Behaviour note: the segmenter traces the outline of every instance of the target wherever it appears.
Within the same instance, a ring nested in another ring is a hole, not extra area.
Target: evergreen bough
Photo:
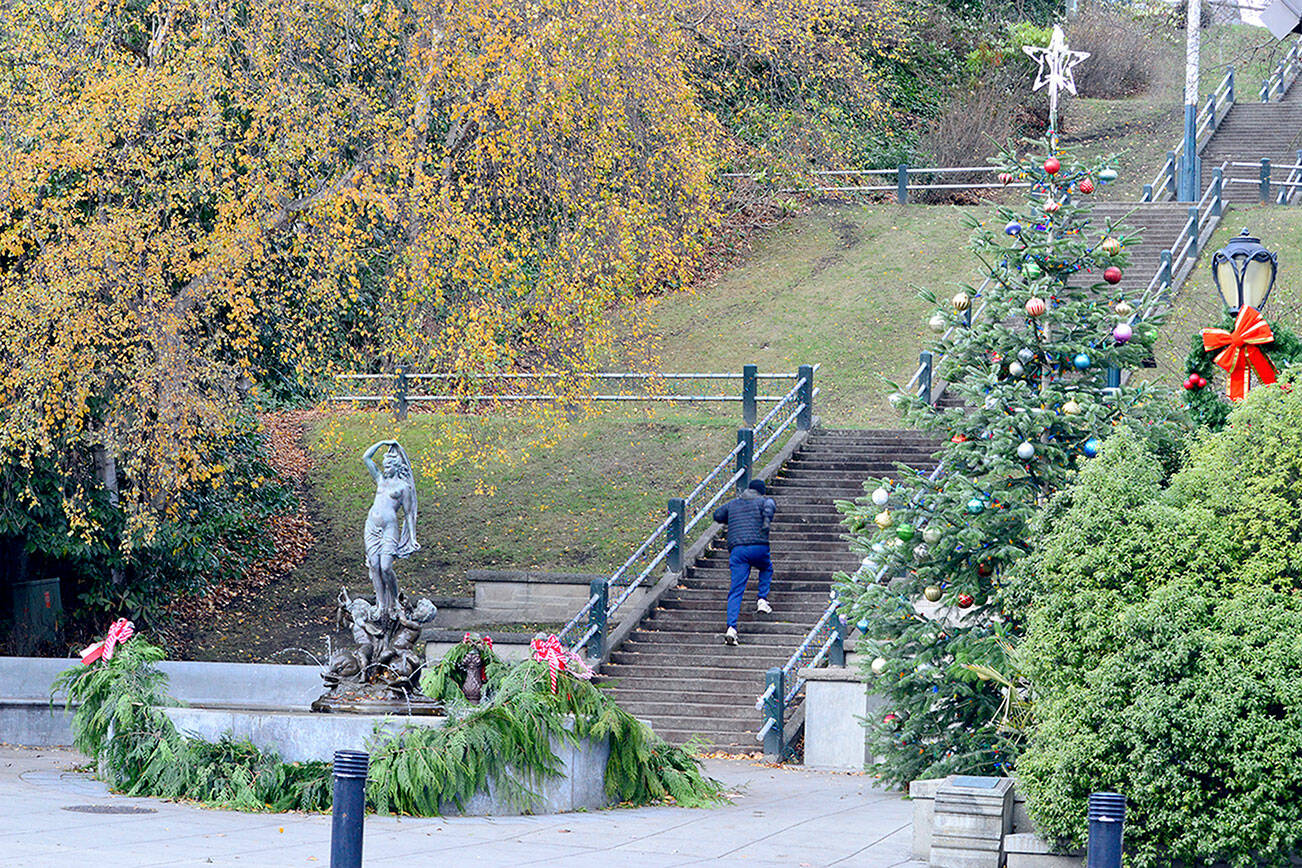
[[[701,807],[722,801],[722,786],[702,773],[698,759],[683,748],[667,744],[592,684],[564,675],[552,695],[547,667],[529,660],[508,666],[496,659],[488,668],[489,692],[478,707],[449,695],[449,721],[441,728],[414,727],[372,743],[367,805],[378,812],[433,816],[464,804],[491,783],[497,793],[516,806],[528,808],[540,783],[562,772],[554,745],[609,737],[610,753],[604,787],[612,800],[637,805],[665,802]],[[164,652],[138,636],[119,646],[113,659],[63,672],[51,688],[77,706],[71,717],[75,748],[95,760],[112,788],[130,795],[193,800],[213,806],[250,811],[327,810],[332,802],[330,765],[323,762],[287,763],[246,741],[224,738],[216,743],[182,737],[161,708],[177,704],[166,694],[167,678],[156,666]],[[449,668],[446,660],[434,670]]]

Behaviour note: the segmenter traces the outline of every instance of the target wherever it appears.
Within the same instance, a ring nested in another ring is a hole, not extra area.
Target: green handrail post
[[[1263,103],[1269,102],[1270,84],[1269,78],[1263,79],[1261,87],[1259,91],[1259,101]]]
[[[797,416],[797,430],[806,431],[812,427],[814,394],[814,365],[801,365],[798,369],[798,376],[802,382],[798,396],[804,407]]]
[[[399,365],[397,369],[396,392],[396,421],[404,421],[407,416],[409,403],[408,399],[409,385],[406,365]]]
[[[922,402],[928,405],[932,403],[932,377],[934,358],[932,351],[923,351],[920,355],[920,362],[921,374],[919,378],[919,397]]]
[[[1167,193],[1173,198],[1177,197],[1176,181],[1177,167],[1176,159],[1174,151],[1168,151],[1166,165],[1164,169],[1167,178],[1166,183]]]
[[[1235,71],[1233,67],[1230,67],[1227,72],[1227,102],[1232,105],[1235,101]]]
[[[838,611],[834,614],[832,627],[834,639],[829,650],[829,666],[845,666],[845,650],[844,646],[847,630],[846,618]]]
[[[1209,131],[1214,132],[1217,126],[1216,115],[1216,103],[1215,94],[1208,96],[1206,108],[1209,118]]]
[[[1197,206],[1190,206],[1188,210],[1188,216],[1190,228],[1190,237],[1191,241],[1190,254],[1190,258],[1194,258],[1198,255],[1199,249],[1199,216]]]
[[[764,705],[767,718],[773,722],[766,732],[764,739],[764,754],[781,761],[785,752],[784,725],[785,697],[785,680],[783,670],[778,667],[771,667],[766,674],[766,685],[772,689]]]
[[[679,573],[683,572],[684,534],[686,503],[684,499],[675,497],[668,500],[667,509],[670,520],[666,533],[669,541],[672,546],[667,555],[668,569],[674,573]]]
[[[738,452],[736,462],[736,470],[740,472],[736,485],[737,491],[742,492],[748,487],[751,480],[754,449],[755,434],[753,429],[746,428],[737,430],[737,441],[742,447]]]
[[[1141,202],[1153,202],[1153,186],[1150,184],[1144,184],[1141,198]]]
[[[742,371],[742,406],[743,428],[754,428],[757,418],[757,364],[745,364]]]
[[[906,163],[900,163],[897,167],[897,204],[904,205],[908,203],[908,173],[909,165]]]
[[[1163,250],[1161,253],[1161,263],[1160,267],[1161,271],[1161,276],[1160,280],[1163,285],[1169,288],[1172,284],[1173,280],[1172,273],[1172,255],[1170,250]]]
[[[589,628],[596,624],[597,630],[587,644],[586,655],[590,658],[601,658],[604,653],[607,635],[607,618],[608,590],[605,577],[591,579],[590,586],[590,598],[597,597],[589,613]]]
[[[1222,198],[1223,188],[1223,171],[1219,166],[1213,170],[1212,184],[1214,191],[1211,203],[1211,214],[1217,217],[1221,216],[1223,211],[1223,202]]]
[[[1259,193],[1261,202],[1265,203],[1269,202],[1271,163],[1270,158],[1261,157]]]

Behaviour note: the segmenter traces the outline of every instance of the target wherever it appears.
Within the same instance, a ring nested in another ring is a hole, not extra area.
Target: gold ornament
[[[1098,247],[1100,251],[1108,255],[1115,255],[1121,252],[1122,248],[1122,244],[1119,239],[1109,236],[1103,239]]]
[[[888,510],[884,510],[876,515],[874,520],[877,526],[883,530],[891,526],[892,522],[892,518],[890,513]]]
[[[931,602],[936,602],[940,600],[943,594],[942,588],[931,584],[924,589],[924,595],[927,600]]]
[[[967,293],[963,292],[958,292],[953,296],[951,301],[952,305],[957,312],[962,312],[968,310],[971,304],[971,300]]]
[[[1062,409],[1064,414],[1071,416],[1079,415],[1081,411],[1080,405],[1073,399],[1071,399],[1064,404]]]
[[[1123,300],[1119,300],[1114,306],[1114,313],[1119,317],[1124,319],[1130,316],[1133,312],[1133,307]]]

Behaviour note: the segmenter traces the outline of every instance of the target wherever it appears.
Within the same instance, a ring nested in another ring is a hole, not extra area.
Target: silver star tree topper
[[[1039,64],[1036,81],[1033,86],[1033,91],[1048,85],[1050,104],[1050,127],[1052,132],[1056,132],[1058,92],[1061,88],[1073,95],[1077,94],[1072,74],[1072,68],[1090,56],[1087,52],[1068,50],[1061,27],[1054,25],[1051,40],[1047,47],[1033,46],[1022,46],[1022,50]]]

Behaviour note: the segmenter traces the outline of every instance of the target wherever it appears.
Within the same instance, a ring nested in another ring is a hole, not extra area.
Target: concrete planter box
[[[882,704],[881,697],[869,694],[855,667],[801,668],[798,676],[806,680],[804,711],[805,716],[804,763],[808,768],[861,771],[872,762],[867,743],[867,730],[863,724],[865,717],[876,713]]]
[[[406,726],[443,726],[443,717],[324,714],[311,713],[307,706],[324,691],[318,666],[163,661],[158,667],[169,676],[169,693],[187,706],[163,709],[181,733],[214,742],[227,733],[279,754],[284,761],[330,760],[337,749],[363,750],[376,736],[393,735]],[[0,657],[0,742],[33,747],[68,745],[73,741],[65,704],[60,700],[51,706],[48,686],[63,670],[81,665],[79,661],[65,658],[32,658]],[[472,798],[463,813],[487,815],[558,812],[605,807],[604,775],[609,753],[609,740],[584,741],[576,745],[555,741],[551,748],[561,760],[562,776],[529,787],[540,797],[523,811],[500,798],[493,788]],[[457,813],[455,805],[447,805],[447,813]]]
[[[249,741],[261,749],[275,751],[285,762],[330,761],[337,749],[366,750],[369,742],[394,736],[407,727],[443,727],[444,717],[323,714],[300,711],[261,711],[201,708],[168,708],[163,710],[182,734],[214,742],[226,734]],[[539,797],[527,806],[513,805],[490,783],[488,791],[475,794],[461,811],[451,802],[442,807],[443,813],[497,816],[598,809],[611,804],[604,791],[604,773],[609,754],[609,740],[584,740],[575,745],[563,739],[551,741],[552,751],[561,759],[561,776],[528,785]]]

